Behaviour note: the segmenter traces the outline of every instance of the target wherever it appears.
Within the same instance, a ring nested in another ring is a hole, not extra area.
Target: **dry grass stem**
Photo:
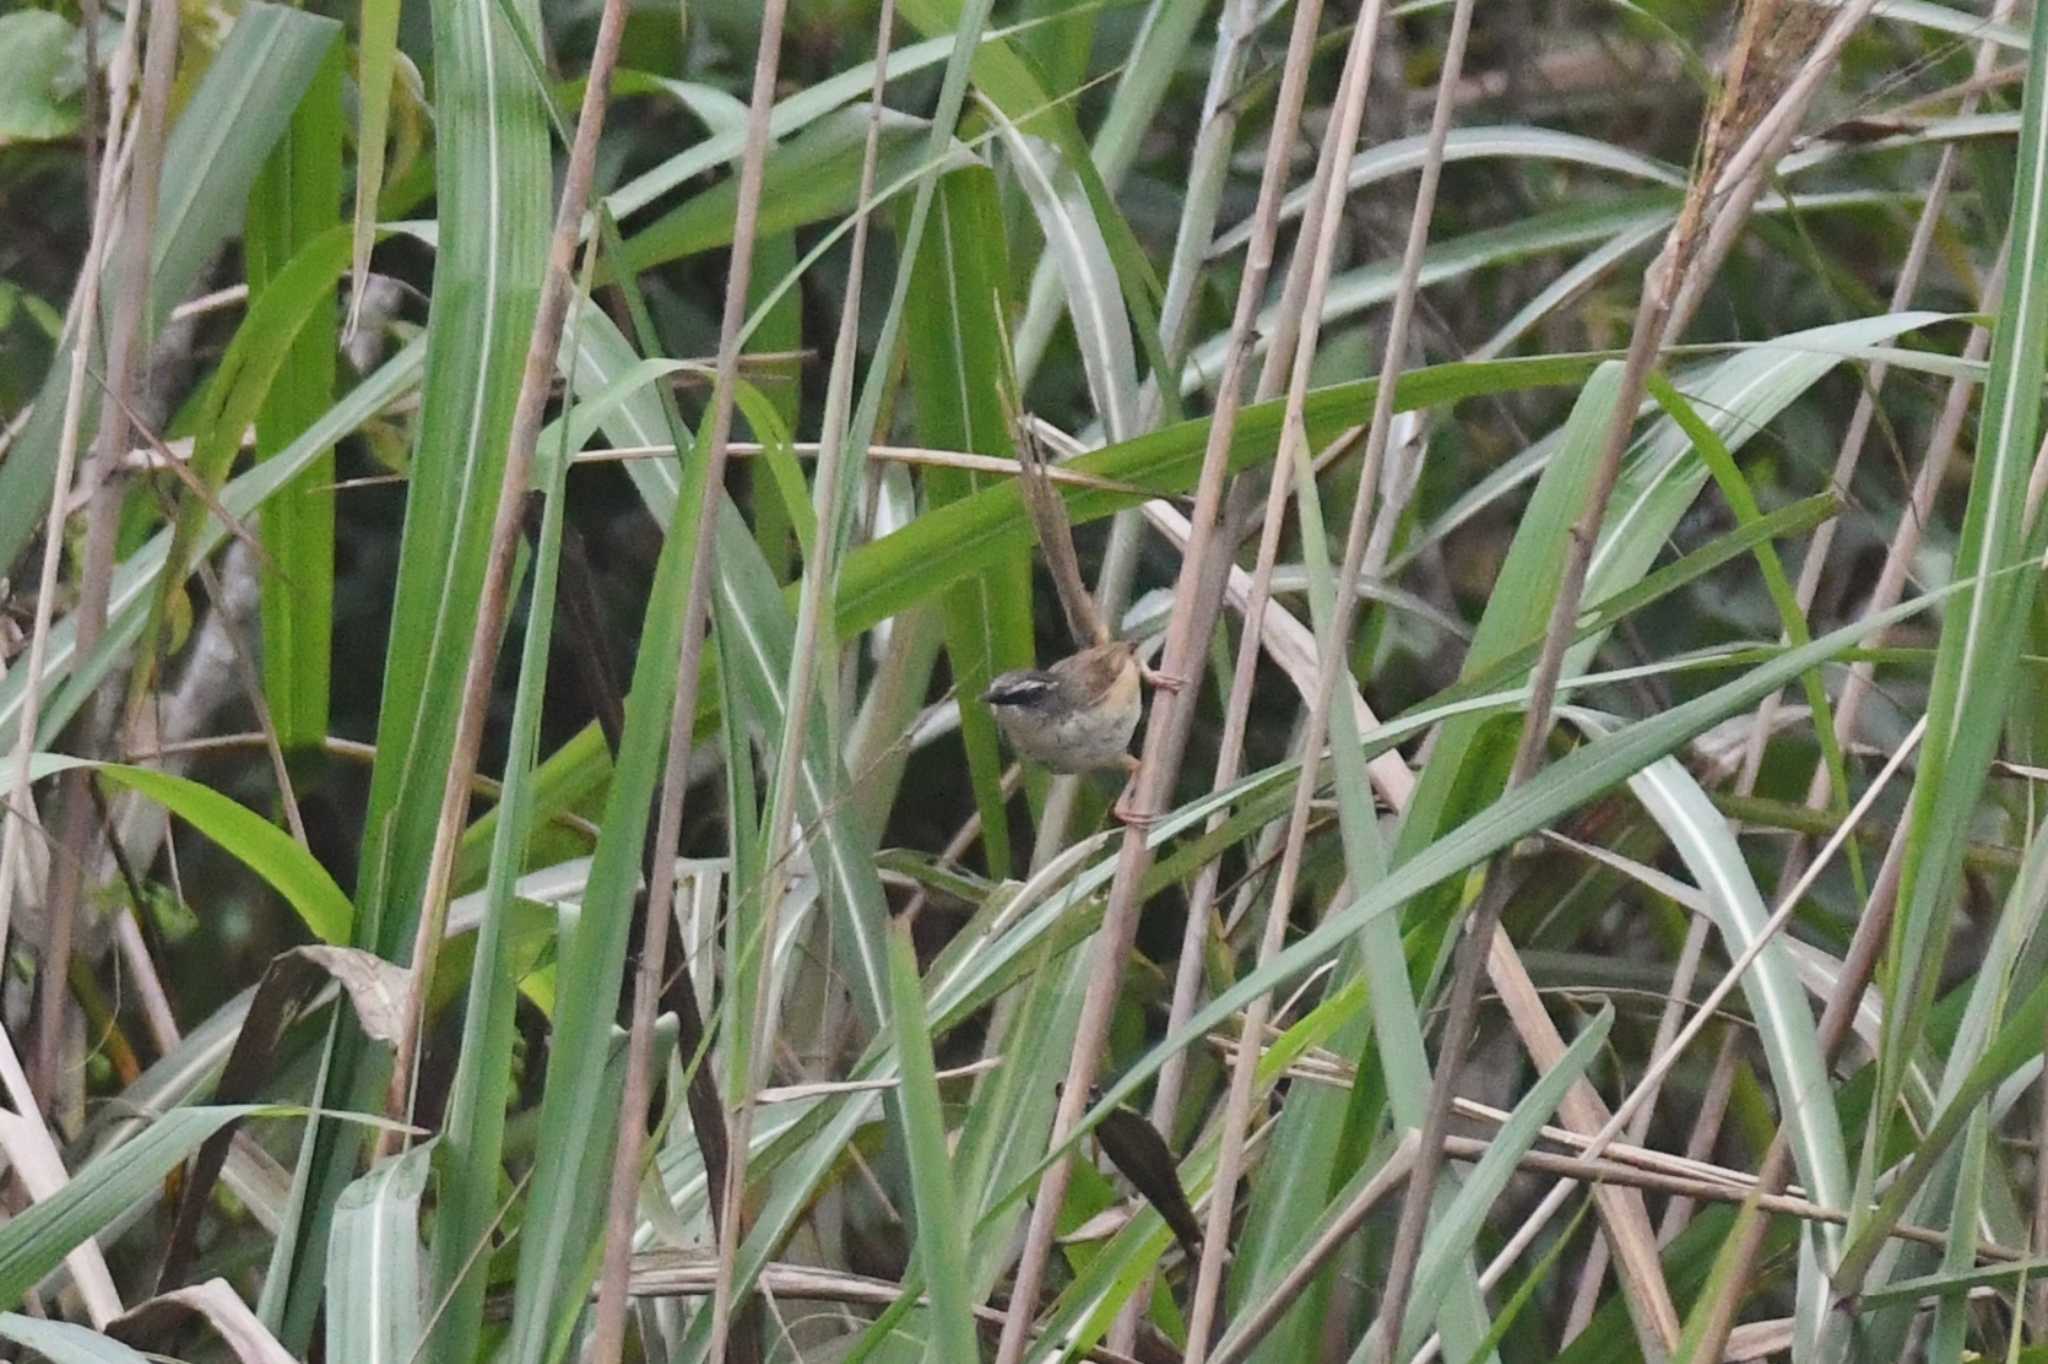
[[[1198,666],[1215,608],[1208,589],[1219,595],[1231,545],[1219,544],[1216,534],[1229,451],[1241,402],[1241,383],[1272,258],[1288,150],[1298,123],[1321,5],[1315,0],[1301,0],[1296,9],[1261,180],[1255,226],[1239,288],[1224,371],[1199,479],[1188,550],[1182,560],[1164,654],[1164,670],[1187,679],[1183,693],[1155,693],[1133,800],[1138,811],[1158,810],[1177,777],[1179,752],[1200,684]],[[1054,1147],[1064,1146],[1076,1126],[1094,1080],[1137,922],[1137,886],[1151,860],[1143,833],[1133,827],[1125,832],[1102,927],[1092,948],[1096,967],[1088,987],[1052,1129]],[[1025,1348],[1057,1218],[1069,1185],[1071,1152],[1057,1157],[1042,1175],[1013,1280],[1012,1302],[996,1354],[996,1364],[1018,1364]]]
[[[396,1120],[411,1114],[414,1101],[414,1071],[425,1014],[425,999],[445,929],[449,886],[486,722],[498,644],[510,606],[511,578],[545,403],[551,388],[568,306],[575,291],[574,260],[579,233],[589,202],[598,139],[603,127],[623,14],[614,14],[618,0],[608,0],[586,83],[582,109],[569,159],[514,413],[462,689],[456,729],[410,962],[413,975],[405,1026],[394,1060],[385,1110]],[[379,1145],[387,1148],[394,1137],[388,1128]]]

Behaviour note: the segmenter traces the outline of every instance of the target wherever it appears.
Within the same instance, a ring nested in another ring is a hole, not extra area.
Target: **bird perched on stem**
[[[1141,681],[1164,690],[1179,691],[1182,679],[1153,670],[1138,660],[1135,643],[1112,637],[1083,582],[1064,505],[1045,472],[1044,456],[1029,425],[1012,410],[1012,425],[1020,472],[1019,485],[1071,632],[1085,646],[1048,667],[1017,670],[997,676],[981,698],[990,707],[1005,738],[1019,754],[1063,774],[1122,768],[1130,778],[1112,813],[1121,821],[1142,827],[1155,817],[1138,812],[1131,803],[1139,761],[1127,751],[1142,709]]]
[[[1139,662],[1132,642],[1114,639],[1085,648],[1043,669],[1020,669],[996,677],[981,699],[991,707],[1004,737],[1018,753],[1059,773],[1077,773],[1122,767],[1134,781],[1141,763],[1127,751],[1142,707],[1141,679],[1163,689],[1179,690],[1180,679],[1156,672]],[[1129,785],[1113,810],[1122,822],[1143,825],[1152,820],[1131,807]]]
[[[1142,709],[1141,682],[1175,693],[1184,685],[1179,678],[1150,669],[1138,659],[1135,644],[1113,637],[1083,580],[1064,502],[1053,488],[1037,435],[1021,411],[1017,378],[1010,366],[1007,334],[1000,349],[1005,363],[998,387],[1019,467],[1018,487],[1078,651],[1045,668],[1015,670],[997,676],[980,699],[990,707],[1005,739],[1024,757],[1066,774],[1121,767],[1129,776],[1112,812],[1122,822],[1142,829],[1156,818],[1131,804],[1141,763],[1127,751]]]

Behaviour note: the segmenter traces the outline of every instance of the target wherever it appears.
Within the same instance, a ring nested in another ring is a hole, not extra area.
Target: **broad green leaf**
[[[917,436],[926,446],[1008,456],[1012,446],[997,387],[988,377],[1002,372],[997,311],[1008,280],[996,179],[990,171],[956,171],[942,178],[926,249],[919,253],[908,303],[906,344],[909,378],[916,393]],[[992,716],[980,697],[999,672],[1030,666],[1034,654],[1029,551],[1018,547],[942,593],[948,655],[961,709],[961,735],[982,827],[990,876],[1005,877],[1013,867],[1008,820],[1000,785],[1004,762]],[[922,475],[927,507],[947,506],[995,483],[989,475],[935,466]]]
[[[159,1196],[163,1179],[205,1139],[227,1122],[276,1110],[246,1105],[177,1109],[158,1118],[133,1139],[84,1165],[56,1194],[29,1207],[0,1228],[0,1306],[18,1308],[27,1293],[73,1249],[134,1204]]]
[[[29,8],[0,16],[0,148],[13,143],[47,141],[72,136],[82,122],[82,64],[72,46],[77,32],[63,16],[48,10]]]
[[[326,943],[346,942],[354,912],[346,895],[313,856],[276,825],[246,807],[197,781],[153,769],[43,754],[31,759],[31,780],[37,780],[74,767],[85,767],[117,784],[133,789],[187,821],[222,847],[284,897],[315,937]]]
[[[336,1204],[329,1251],[326,1332],[327,1358],[373,1364],[411,1364],[424,1342],[423,1290],[428,1282],[419,1234],[421,1210],[436,1143],[430,1141],[380,1161],[345,1189]]]
[[[515,964],[515,919],[519,878],[529,851],[539,784],[539,735],[558,598],[557,581],[564,524],[569,453],[579,444],[573,420],[559,420],[540,434],[538,449],[555,457],[537,459],[536,481],[545,502],[532,556],[532,579],[504,782],[492,829],[483,910],[467,992],[461,1049],[436,1158],[441,1177],[429,1283],[436,1302],[446,1302],[432,1326],[436,1354],[449,1359],[473,1359],[481,1336],[488,1267],[478,1249],[488,1242],[499,1213],[504,1130],[512,1095],[517,999],[522,972]],[[572,356],[582,316],[581,310],[571,315],[567,343]]]
[[[347,261],[347,230],[336,224],[313,238],[268,280],[261,296],[242,322],[204,396],[190,466],[193,478],[212,498],[224,482],[246,432],[269,409],[274,383],[289,369],[295,379],[305,379],[300,338],[324,311],[327,340],[323,350],[331,373],[333,290]],[[155,661],[163,646],[166,612],[192,568],[202,525],[213,513],[199,497],[187,496],[181,503],[142,649],[141,661],[130,679],[131,705],[139,701],[155,681]],[[269,505],[294,507],[288,524],[298,529],[308,496],[319,499],[328,519],[302,518],[312,525],[310,551],[325,551],[326,576],[331,579],[332,493],[308,491],[304,486],[284,489]],[[320,679],[317,738],[324,737],[326,648],[314,663]],[[285,611],[320,608],[323,620],[331,616],[331,581],[326,601],[310,600],[300,609],[287,600]],[[308,414],[295,395],[286,395],[292,423]],[[277,643],[287,661],[296,642],[288,635]],[[313,627],[312,633],[324,647],[331,625]],[[322,469],[317,455],[302,478]]]
[[[331,451],[320,454],[264,511],[260,535],[270,564],[262,582],[262,660],[266,703],[281,746],[289,750],[314,747],[327,735],[334,590],[334,462]],[[288,262],[340,220],[343,128],[342,52],[338,44],[323,64],[253,189],[244,248],[252,297],[260,303],[273,284],[292,288]],[[332,406],[336,378],[337,306],[331,280],[308,301],[309,315],[290,342],[255,423],[258,459],[270,458],[290,443]],[[373,221],[358,223],[358,249],[367,250]],[[358,180],[371,173],[360,157]]]
[[[2048,363],[2048,252],[2036,248],[2048,234],[2048,30],[2048,12],[2036,10],[2026,71],[2008,273],[1993,336],[1968,502],[1955,555],[1956,572],[1970,576],[1970,592],[1945,613],[1927,709],[1928,732],[1919,757],[1889,950],[1881,978],[1888,999],[1871,1133],[1858,1174],[1856,1208],[1864,1207],[1874,1185],[1909,1064],[1922,1043],[1954,920],[1953,890],[1986,770],[1998,747],[2019,680],[2017,659],[2039,574],[2002,574],[2006,566],[2038,560],[2048,541],[2048,516],[2025,522],[2028,476],[2036,457],[2044,363]],[[1855,1220],[1855,1246],[1838,1271],[1837,1286],[1860,1288],[1873,1242],[1899,1211],[1890,1193],[1874,1218]]]
[[[433,11],[439,226],[425,377],[382,681],[374,766],[363,820],[352,945],[402,963],[410,957],[450,759],[462,682],[468,662],[489,536],[500,492],[508,434],[543,275],[552,186],[543,109],[499,0],[435,0]],[[332,1204],[355,1174],[357,1134],[320,1120],[310,1124],[295,1183],[296,1219],[280,1234],[265,1282],[263,1310],[284,1346],[306,1350],[325,1288],[324,1262]],[[323,1107],[381,1108],[388,1064],[344,1018],[331,1039],[320,1102]],[[531,27],[538,6],[511,0],[511,11]]]

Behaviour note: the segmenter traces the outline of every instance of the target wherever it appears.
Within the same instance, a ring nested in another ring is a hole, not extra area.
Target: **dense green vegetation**
[[[2042,394],[2048,327],[2048,16],[1939,3],[1265,6],[1249,0],[763,2],[7,3],[0,18],[0,554],[8,590],[0,700],[0,980],[1,1341],[53,1360],[1491,1361],[2046,1359],[2048,838],[2042,826]],[[1112,816],[1123,774],[1016,771],[984,697],[992,678],[1075,650],[1017,473],[1024,446],[1044,449],[1096,604],[1180,690],[1149,690],[1129,825]]]

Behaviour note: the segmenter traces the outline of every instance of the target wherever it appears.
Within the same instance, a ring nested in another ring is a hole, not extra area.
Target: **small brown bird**
[[[1134,778],[1140,762],[1127,751],[1141,712],[1141,680],[1166,690],[1179,691],[1181,679],[1154,671],[1138,661],[1133,643],[1112,639],[1080,651],[1044,669],[1015,670],[996,677],[981,699],[991,707],[1004,736],[1019,754],[1063,774],[1121,767]],[[1129,824],[1150,822],[1127,805],[1129,786],[1115,808],[1116,817]]]

